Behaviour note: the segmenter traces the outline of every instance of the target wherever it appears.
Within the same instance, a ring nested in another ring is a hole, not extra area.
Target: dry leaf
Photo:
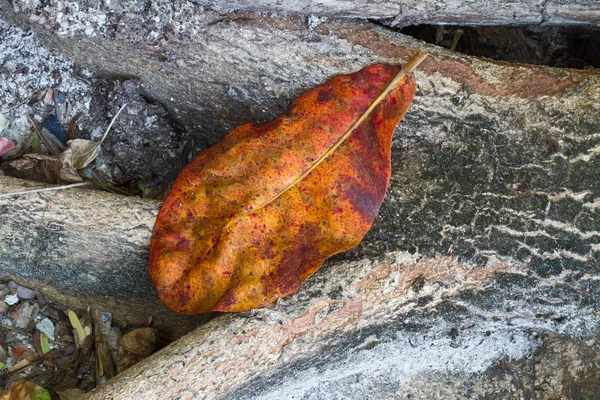
[[[97,366],[96,373],[96,386],[100,386],[117,374],[117,370],[110,347],[108,343],[108,335],[111,329],[112,315],[109,313],[103,313],[97,310],[95,310],[92,316],[94,327],[94,334]]]
[[[33,153],[25,155],[21,158],[7,162],[2,163],[1,169],[8,175],[19,178],[52,183],[66,182],[68,183],[79,182],[83,180],[77,173],[76,169],[72,166],[72,151],[67,149],[59,155],[53,155],[37,154]]]
[[[149,257],[149,275],[162,302],[177,312],[192,314],[210,311],[241,311],[263,306],[297,290],[303,282],[318,269],[326,258],[356,246],[368,231],[382,203],[390,177],[391,138],[396,126],[408,109],[417,88],[414,75],[405,75],[425,57],[420,53],[401,70],[395,66],[376,64],[350,75],[336,77],[297,98],[286,112],[268,123],[243,125],[231,132],[223,141],[202,153],[182,171],[157,217]]]
[[[79,169],[85,168],[88,165],[98,156],[100,149],[100,142],[93,142],[89,140],[81,139],[75,139],[73,140],[69,140],[67,143],[69,147],[73,153],[73,161],[72,163],[74,168]]]
[[[82,345],[87,335],[79,319],[76,314],[72,310],[68,310],[67,315],[72,326],[75,330],[77,334],[77,337],[79,345]]]
[[[64,152],[60,154],[60,158],[62,162],[62,167],[59,171],[59,179],[64,182],[70,183],[79,182],[83,180],[77,172],[77,170],[73,164],[74,162],[74,155],[71,149],[67,148]]]
[[[17,146],[9,139],[5,137],[0,137],[0,156],[2,156],[8,153],[9,152],[17,149]],[[0,131],[2,130],[1,128]]]
[[[17,363],[13,365],[13,366],[9,368],[9,373],[15,372],[20,370],[30,365],[30,361],[29,361],[26,359],[22,359]]]
[[[21,380],[17,381],[0,395],[0,400],[51,400],[50,393],[40,386],[33,382],[28,380]]]
[[[117,370],[119,374],[138,362],[152,354],[155,348],[158,337],[158,333],[156,329],[152,328],[138,328],[124,335],[118,340],[117,351]]]

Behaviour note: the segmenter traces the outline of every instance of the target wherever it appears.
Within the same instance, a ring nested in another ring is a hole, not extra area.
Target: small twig
[[[5,110],[1,111],[4,113],[7,113],[14,109],[19,107],[20,106],[27,103],[28,100],[24,100],[14,105],[9,107]]]
[[[0,193],[0,198],[26,194],[38,193],[43,192],[53,191],[67,189],[89,185],[92,184],[89,182],[82,182],[78,183],[60,186],[46,188],[23,191],[14,192],[8,193]]]
[[[119,115],[124,109],[128,104],[129,103],[124,103],[126,104],[123,104],[116,114],[112,119],[103,136],[99,143],[100,145],[104,141],[112,126],[116,120]]]

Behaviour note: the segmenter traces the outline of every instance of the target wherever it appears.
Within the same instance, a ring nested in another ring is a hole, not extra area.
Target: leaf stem
[[[100,145],[104,141],[113,125],[119,115],[124,109],[128,104],[129,103],[126,103],[122,105],[116,114],[112,119],[103,136],[99,143]]]
[[[46,188],[30,190],[22,191],[7,193],[0,193],[0,198],[7,197],[15,196],[17,195],[37,193],[44,192],[60,190],[65,189],[69,189],[75,187],[86,186],[92,184],[89,182],[82,182],[78,183],[60,186]]]

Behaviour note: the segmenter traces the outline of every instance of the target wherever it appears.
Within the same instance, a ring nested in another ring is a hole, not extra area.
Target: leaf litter
[[[135,182],[142,180],[147,190],[145,197],[164,197],[177,173],[183,166],[181,155],[190,138],[189,134],[170,120],[165,109],[159,104],[150,103],[142,96],[140,86],[134,80],[110,81],[99,78],[65,58],[52,53],[39,42],[36,35],[9,24],[0,18],[0,86],[0,167],[27,154],[40,154],[57,157],[41,160],[30,157],[20,164],[4,167],[4,174],[47,182],[62,183],[81,181],[77,176],[96,183],[96,188],[117,193],[137,196],[142,194]],[[99,140],[119,108],[125,103],[129,104],[127,112],[117,121],[108,137]],[[70,147],[72,155],[62,153]],[[102,152],[100,148],[99,141],[103,141]],[[63,174],[57,173],[64,167]]]
[[[46,300],[39,291],[11,282],[0,282],[0,392],[0,400],[9,399],[28,400],[58,398],[64,399],[77,398],[125,370],[154,352],[158,342],[158,331],[150,326],[128,326],[120,321],[115,321],[110,312],[89,309],[83,313],[77,313],[60,303]]]
[[[19,178],[33,180],[48,183],[70,183],[81,182],[83,178],[78,171],[88,166],[91,162],[95,160],[99,153],[101,144],[106,138],[112,126],[119,115],[127,106],[126,102],[118,111],[111,121],[102,138],[99,142],[82,139],[75,139],[67,141],[67,147],[58,154],[54,155],[31,153],[25,154],[20,158],[3,163],[1,167],[4,172],[11,176]],[[51,140],[46,143],[48,148],[59,145]],[[45,137],[35,128],[41,138]],[[33,126],[36,127],[32,119],[31,120]]]

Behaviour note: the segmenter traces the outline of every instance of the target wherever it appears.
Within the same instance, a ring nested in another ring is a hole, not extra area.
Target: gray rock
[[[54,340],[54,326],[53,322],[49,319],[45,318],[36,324],[36,328],[52,341]]]

